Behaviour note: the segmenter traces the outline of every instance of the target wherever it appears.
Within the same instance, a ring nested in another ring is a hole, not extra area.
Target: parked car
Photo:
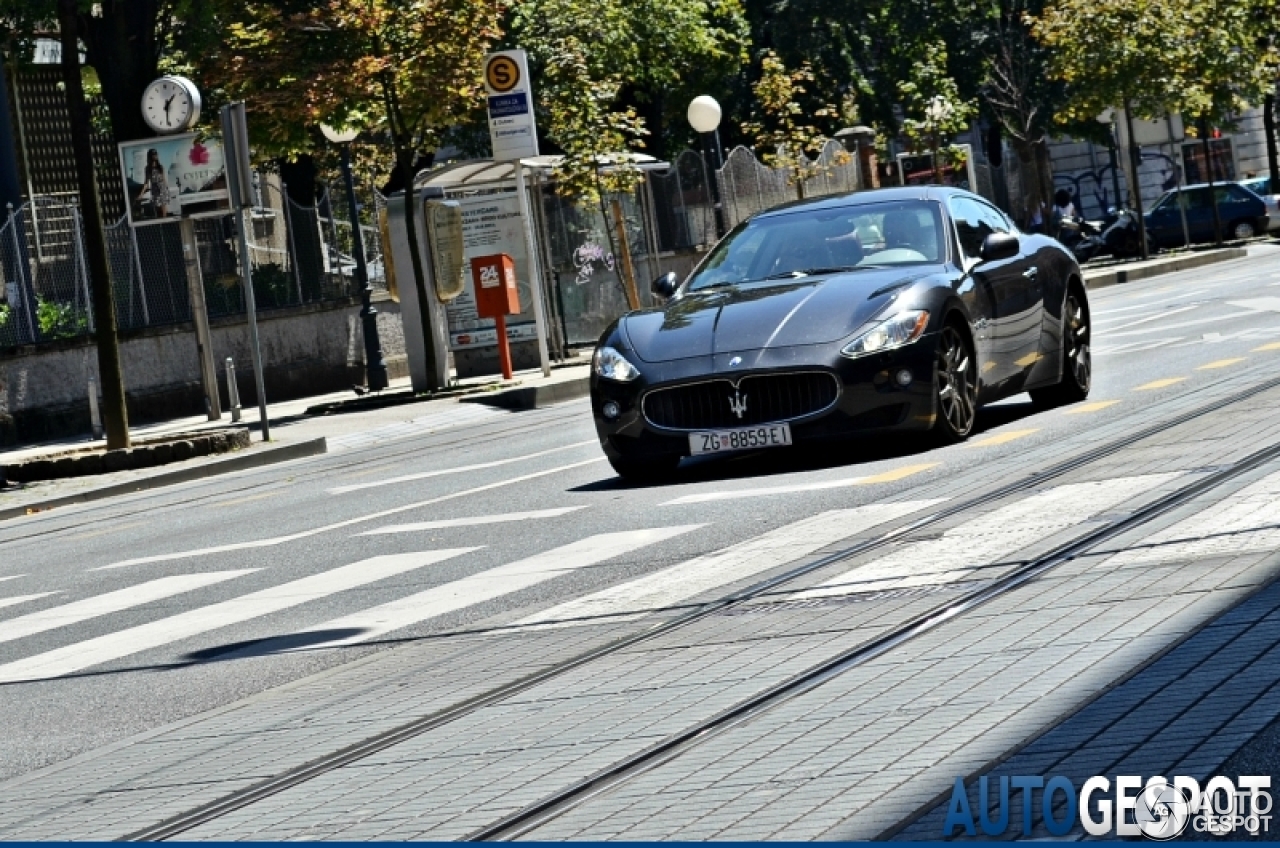
[[[1269,216],[1269,231],[1280,230],[1280,185],[1270,177],[1257,177],[1240,181],[1240,184],[1261,197],[1267,205]]]
[[[978,406],[1029,390],[1034,401],[1045,406],[1077,401],[1088,395],[1091,378],[1089,305],[1082,274],[1070,252],[1049,236],[1023,234],[1004,213],[978,196],[959,189],[925,186],[885,189],[795,202],[760,213],[735,227],[682,282],[670,273],[653,282],[653,292],[668,300],[665,306],[628,313],[604,331],[594,355],[591,379],[592,410],[602,449],[622,477],[651,479],[672,472],[684,456],[774,448],[816,440],[860,438],[888,430],[931,431],[940,442],[964,440],[972,431]]]
[[[1155,246],[1179,246],[1185,243],[1179,203],[1185,208],[1187,229],[1192,243],[1212,242],[1215,238],[1213,211],[1208,184],[1200,184],[1166,192],[1144,217],[1149,241]],[[1236,183],[1223,183],[1212,186],[1217,201],[1223,239],[1246,239],[1266,231],[1269,218],[1267,206],[1263,199],[1248,189]]]

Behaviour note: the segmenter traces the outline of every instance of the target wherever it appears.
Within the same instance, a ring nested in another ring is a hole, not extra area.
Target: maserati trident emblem
[[[741,364],[742,358],[738,356],[734,356],[734,357],[730,359],[728,363],[730,367],[735,367]]]
[[[731,411],[740,419],[742,419],[747,409],[747,395],[740,395],[739,388],[735,386],[735,391],[733,396],[729,398],[730,406]]]

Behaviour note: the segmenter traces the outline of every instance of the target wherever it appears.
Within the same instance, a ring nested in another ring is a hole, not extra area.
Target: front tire
[[[681,460],[680,455],[659,455],[640,459],[608,457],[609,463],[618,476],[629,482],[642,483],[653,483],[666,481],[672,477]]]
[[[1091,331],[1087,302],[1079,288],[1073,285],[1069,292],[1064,308],[1062,339],[1062,377],[1056,385],[1030,391],[1033,402],[1042,408],[1049,408],[1078,402],[1087,398],[1091,387],[1092,368],[1090,343]]]
[[[939,334],[934,373],[934,402],[936,414],[933,432],[935,440],[943,444],[955,443],[967,439],[973,429],[976,420],[977,398],[977,365],[972,346],[966,334],[955,325],[948,323]]]

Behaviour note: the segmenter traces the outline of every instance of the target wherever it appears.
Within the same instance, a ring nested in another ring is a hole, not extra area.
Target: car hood
[[[847,337],[873,317],[900,290],[926,274],[926,270],[897,268],[774,282],[754,282],[686,294],[662,308],[633,313],[623,319],[624,330],[637,356],[648,363],[727,353],[836,342]]]

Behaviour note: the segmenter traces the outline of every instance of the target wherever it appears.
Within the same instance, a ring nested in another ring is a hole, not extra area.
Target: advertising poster
[[[122,143],[119,148],[129,221],[133,227],[175,221],[182,217],[197,218],[228,214],[230,206],[221,145],[217,141],[199,138],[195,133]]]
[[[524,234],[518,201],[515,193],[459,198],[462,209],[463,237],[467,265],[464,275],[466,285],[462,293],[447,305],[451,349],[458,350],[495,346],[497,338],[493,320],[478,317],[469,259],[473,257],[504,253],[512,257],[516,268],[520,303],[524,311],[507,319],[507,334],[510,341],[533,340],[537,338],[533,310],[533,300]]]

